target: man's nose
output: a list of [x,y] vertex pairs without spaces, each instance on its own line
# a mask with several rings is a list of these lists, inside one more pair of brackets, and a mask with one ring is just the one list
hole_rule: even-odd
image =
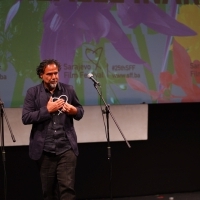
[[53,79],[57,77],[56,73],[55,75],[54,73],[52,76]]

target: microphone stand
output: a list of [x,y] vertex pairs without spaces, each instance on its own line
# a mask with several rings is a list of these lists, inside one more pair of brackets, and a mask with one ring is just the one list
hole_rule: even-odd
[[13,142],[16,142],[15,138],[12,132],[12,130],[7,117],[4,107],[3,103],[0,98],[0,117],[1,121],[0,119],[1,131],[0,129],[1,137],[1,143],[2,155],[2,159],[4,171],[4,186],[5,186],[4,190],[4,194],[5,200],[6,200],[6,196],[7,182],[6,173],[6,169],[5,165],[6,166],[5,162],[6,160],[5,153],[4,136],[4,124],[3,115],[5,118],[10,132]]
[[99,86],[101,85],[97,82],[94,82],[94,86],[96,89],[105,106],[105,111],[104,109],[103,114],[106,114],[106,119],[107,125],[106,123],[107,129],[106,128],[107,132],[107,146],[108,154],[108,158],[110,165],[110,199],[112,200],[112,183],[111,178],[112,180],[112,170],[111,153],[110,139],[109,132],[109,113],[117,127],[121,134],[127,144],[127,145],[130,149],[131,147],[129,143],[126,139],[114,117],[111,111],[110,112],[110,107],[105,101],[98,88],[98,86]]

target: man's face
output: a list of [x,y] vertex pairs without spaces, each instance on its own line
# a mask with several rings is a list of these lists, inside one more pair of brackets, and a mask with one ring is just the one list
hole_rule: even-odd
[[41,74],[41,77],[44,82],[45,85],[50,91],[55,89],[59,79],[58,68],[55,64],[50,64],[48,65],[47,65],[44,71],[44,74]]

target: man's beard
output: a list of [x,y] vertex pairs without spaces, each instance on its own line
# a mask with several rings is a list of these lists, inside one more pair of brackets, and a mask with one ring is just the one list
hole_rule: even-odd
[[57,85],[57,83],[52,83],[54,84],[50,83],[49,86],[51,89],[55,89]]
[[48,87],[50,91],[55,89],[58,83],[50,83],[49,82]]

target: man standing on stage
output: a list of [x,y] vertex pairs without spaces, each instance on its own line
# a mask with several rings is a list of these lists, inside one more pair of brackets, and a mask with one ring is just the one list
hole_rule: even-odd
[[[22,121],[24,125],[32,124],[32,127],[30,135],[29,154],[31,159],[36,160],[39,167],[43,193],[44,200],[52,200],[59,199],[60,196],[60,200],[70,200],[75,199],[75,191],[74,187],[75,179],[75,170],[78,153],[77,138],[72,119],[79,120],[83,117],[84,111],[82,106],[79,102],[79,100],[72,86],[59,82],[59,72],[61,67],[58,61],[52,59],[41,61],[37,69],[37,75],[42,79],[42,83],[28,89],[24,102],[22,114]],[[59,190],[56,190],[57,186]]]

